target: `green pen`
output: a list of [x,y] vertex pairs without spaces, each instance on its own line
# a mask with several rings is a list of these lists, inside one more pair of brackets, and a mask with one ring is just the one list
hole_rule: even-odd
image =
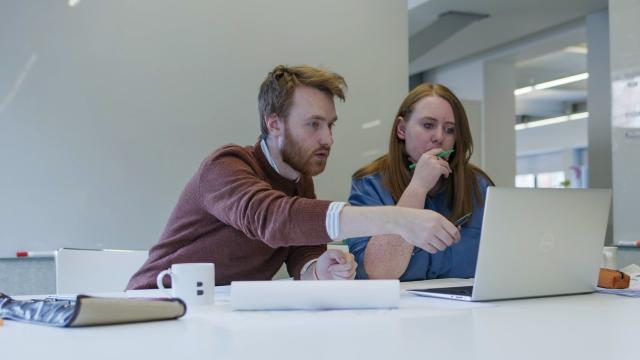
[[[448,156],[451,154],[456,150],[454,149],[449,149],[436,154],[436,157],[443,158]],[[411,170],[415,169],[415,168],[417,164],[415,163],[409,165],[409,169]]]

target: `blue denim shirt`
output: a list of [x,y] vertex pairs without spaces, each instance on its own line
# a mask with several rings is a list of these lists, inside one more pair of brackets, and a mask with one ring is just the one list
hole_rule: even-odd
[[[479,184],[482,197],[482,204],[477,204],[475,200],[471,219],[461,227],[461,240],[443,251],[431,254],[419,248],[414,247],[411,259],[405,271],[400,278],[400,281],[412,281],[429,279],[454,277],[459,278],[469,278],[474,277],[479,245],[480,232],[483,218],[484,203],[489,182],[486,178],[478,176],[477,180]],[[380,174],[376,173],[357,179],[353,179],[349,203],[356,206],[396,205],[390,193],[383,185]],[[370,237],[348,238],[349,251],[353,253],[358,264],[356,279],[368,279],[364,264],[364,253]],[[450,210],[446,203],[445,192],[441,191],[433,197],[427,196],[424,208],[435,211],[445,216],[449,216]]]

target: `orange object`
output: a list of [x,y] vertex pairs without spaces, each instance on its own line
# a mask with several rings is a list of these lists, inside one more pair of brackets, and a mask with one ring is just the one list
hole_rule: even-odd
[[605,268],[601,268],[599,273],[598,286],[602,288],[617,289],[625,289],[629,287],[630,280],[630,276],[620,271]]
[[0,327],[3,326],[3,322],[4,323],[3,319],[0,319]]

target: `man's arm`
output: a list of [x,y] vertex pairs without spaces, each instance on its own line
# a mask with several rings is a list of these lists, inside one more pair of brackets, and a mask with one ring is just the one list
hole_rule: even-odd
[[434,254],[433,248],[443,249],[458,241],[460,235],[458,229],[444,217],[434,211],[390,206],[363,207],[349,206],[343,209],[341,213],[339,238],[347,238],[371,235],[397,234],[410,243]]
[[[400,235],[379,235],[371,237],[365,250],[364,257],[364,262],[367,273],[370,279],[398,279],[405,272],[410,261],[414,245],[404,240]],[[411,186],[411,183],[404,192],[396,206],[401,207],[419,209],[423,209],[426,195],[426,191],[418,187]],[[435,252],[439,250],[430,245],[431,252]]]
[[[288,196],[282,192],[273,189],[269,183],[258,178],[248,163],[237,156],[222,156],[204,165],[199,178],[200,193],[205,209],[225,223],[243,232],[248,236],[262,241],[272,247],[299,245],[316,245],[325,244],[331,241],[325,223],[327,211],[331,202],[327,201]],[[408,242],[429,252],[433,252],[433,247],[439,248],[450,245],[459,238],[459,230],[444,217],[430,210],[411,209],[393,206],[367,207],[346,206],[340,213],[338,239],[363,236],[393,234],[401,235]]]
[[236,154],[232,154],[236,156],[219,156],[202,165],[198,179],[199,191],[205,210],[227,224],[241,231],[248,237],[260,240],[272,247],[316,245],[326,244],[331,241],[326,230],[325,218],[330,202],[289,196],[280,191],[273,189],[272,185],[258,177],[249,163]]

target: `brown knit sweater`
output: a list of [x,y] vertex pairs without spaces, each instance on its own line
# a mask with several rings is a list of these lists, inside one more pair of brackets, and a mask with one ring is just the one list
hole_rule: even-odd
[[[216,285],[224,285],[236,280],[269,280],[285,262],[289,273],[298,279],[305,263],[321,255],[326,249],[326,243],[331,241],[325,229],[325,218],[330,201],[316,200],[312,177],[302,176],[297,183],[280,176],[269,164],[258,143],[254,146],[241,147],[236,145],[223,146],[205,159],[197,172],[185,187],[158,243],[151,248],[148,259],[130,280],[127,289],[156,288],[156,277],[158,273],[176,263],[211,262],[215,264]],[[165,276],[165,285],[170,286],[170,279]]]

